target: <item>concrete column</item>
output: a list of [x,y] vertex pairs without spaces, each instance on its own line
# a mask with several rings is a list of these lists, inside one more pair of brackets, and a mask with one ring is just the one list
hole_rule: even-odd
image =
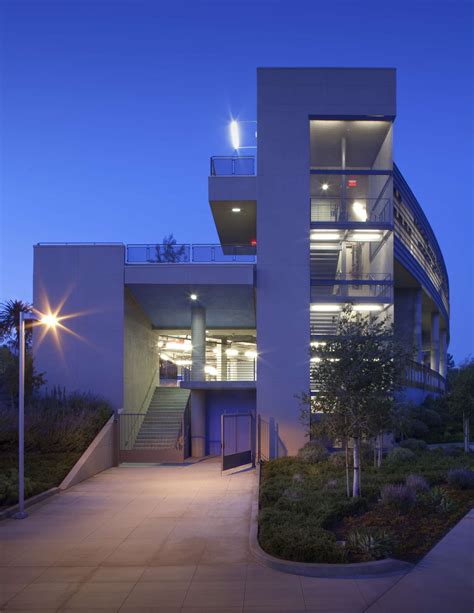
[[198,306],[193,306],[191,310],[191,325],[192,347],[192,355],[191,378],[194,381],[201,381],[205,380],[205,364],[206,342],[206,312],[204,307]]
[[221,380],[226,382],[227,378],[227,356],[226,351],[228,347],[227,346],[227,338],[222,338],[221,341],[221,349],[220,368]]
[[439,372],[442,377],[446,378],[447,374],[447,332],[445,329],[440,331],[440,365]]
[[422,348],[423,348],[422,339],[422,289],[420,289],[415,291],[414,300],[413,334],[414,354],[415,362],[422,363],[423,359]]
[[439,313],[432,313],[431,318],[431,328],[430,351],[430,368],[435,371],[439,373],[440,359],[439,326]]
[[206,415],[205,394],[205,390],[191,390],[191,453],[193,457],[199,458],[205,456],[206,432]]

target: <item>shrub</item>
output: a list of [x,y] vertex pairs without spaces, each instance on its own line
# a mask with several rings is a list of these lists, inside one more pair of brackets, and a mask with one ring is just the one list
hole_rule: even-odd
[[429,490],[429,484],[423,476],[414,474],[409,474],[406,479],[406,486],[412,490],[416,492],[420,492]]
[[260,514],[259,542],[265,551],[282,559],[306,562],[323,562],[336,563],[344,561],[345,552],[336,542],[335,536],[331,533],[322,529],[314,519],[305,515],[296,515],[292,513],[277,512],[272,509],[265,509]]
[[346,543],[346,547],[348,551],[368,561],[381,559],[389,557],[392,553],[394,548],[394,541],[391,535],[386,530],[380,529],[357,529],[351,531],[348,535]]
[[392,463],[406,462],[406,461],[414,459],[415,455],[413,451],[400,447],[395,447],[390,450],[387,456],[387,462]]
[[335,468],[345,468],[346,463],[345,460],[345,452],[333,452],[329,457],[329,463]]
[[416,500],[416,497],[414,491],[405,485],[399,484],[390,484],[383,486],[381,492],[381,503],[390,507],[396,511],[403,513],[407,512],[414,504]]
[[428,447],[425,441],[421,439],[410,438],[402,441],[398,444],[401,448],[408,449],[414,452],[417,452],[425,450]]
[[468,469],[464,469],[452,469],[448,471],[447,476],[447,481],[449,484],[457,489],[465,490],[468,489],[474,489],[474,471]]
[[435,487],[426,494],[424,498],[424,502],[432,509],[439,513],[450,513],[456,509],[456,503],[452,500],[444,489],[440,487]]
[[[0,506],[15,504],[18,500],[18,471],[16,468],[7,470],[0,475]],[[26,477],[25,480],[25,499],[31,496],[33,492],[32,484],[30,479]]]
[[318,463],[324,461],[328,457],[329,453],[327,449],[320,441],[316,440],[312,440],[305,444],[298,452],[298,457],[305,462],[310,463]]

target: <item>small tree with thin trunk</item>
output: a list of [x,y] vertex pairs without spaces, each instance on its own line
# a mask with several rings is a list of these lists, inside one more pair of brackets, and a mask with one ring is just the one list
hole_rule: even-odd
[[163,242],[161,245],[157,245],[155,249],[155,261],[159,263],[176,263],[188,261],[189,257],[186,257],[186,245],[178,245],[172,233],[168,235],[163,237]]
[[467,454],[470,450],[470,429],[471,421],[474,416],[474,359],[471,359],[460,365],[460,367],[452,372],[451,381],[451,390],[448,399],[448,406],[451,413],[454,417],[462,418],[464,450]]
[[[311,400],[312,410],[321,414],[321,422],[328,431],[347,444],[350,437],[353,443],[353,475],[352,496],[360,496],[361,470],[361,441],[376,436],[380,439],[384,431],[389,431],[394,392],[401,384],[404,369],[410,356],[409,352],[395,340],[391,323],[387,317],[353,312],[351,307],[346,307],[341,313],[336,336],[313,349],[312,373],[316,382],[317,393]],[[378,462],[382,461],[380,452]]]

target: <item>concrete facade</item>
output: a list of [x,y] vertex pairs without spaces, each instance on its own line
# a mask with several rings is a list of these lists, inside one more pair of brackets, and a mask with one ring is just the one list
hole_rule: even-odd
[[[392,159],[396,105],[396,86],[394,69],[269,69],[257,70],[258,165],[242,167],[242,156],[222,156],[222,174],[213,158],[209,180],[209,202],[221,243],[217,245],[39,245],[35,248],[34,303],[39,312],[57,312],[64,326],[54,335],[35,331],[36,364],[52,385],[100,394],[125,413],[145,412],[157,385],[191,389],[189,433],[180,430],[195,457],[220,453],[220,417],[223,412],[251,412],[269,424],[269,455],[294,455],[306,440],[297,396],[310,390],[310,345],[336,333],[338,313],[345,304],[393,317],[396,333],[413,349],[413,364],[406,382],[407,396],[419,402],[429,393],[442,393],[446,374],[449,337],[449,285],[442,254],[424,213]],[[189,410],[183,407],[183,425]]]

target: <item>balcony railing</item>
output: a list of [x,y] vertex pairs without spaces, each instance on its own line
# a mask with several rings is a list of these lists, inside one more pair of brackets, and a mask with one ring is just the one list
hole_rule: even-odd
[[314,302],[323,299],[337,298],[339,300],[358,298],[371,298],[388,302],[392,302],[393,288],[392,278],[390,274],[378,273],[359,274],[358,276],[344,275],[337,273],[335,278],[328,278],[321,276],[311,278],[311,301]]
[[206,245],[196,244],[135,244],[126,246],[126,264],[168,264],[197,263],[254,263],[256,259],[256,247],[251,245],[228,245],[210,244]]
[[210,176],[251,176],[255,175],[255,157],[251,156],[214,156],[210,158]]
[[427,391],[431,391],[440,393],[445,390],[445,379],[437,372],[422,364],[412,361],[406,369],[404,380],[405,385],[423,389]]
[[392,222],[392,203],[391,199],[385,198],[352,198],[330,197],[311,197],[311,222],[315,223],[319,222],[342,223],[386,223],[388,224]]
[[237,361],[229,362],[225,368],[219,368],[213,367],[205,372],[203,376],[198,379],[194,376],[190,368],[183,368],[182,373],[182,380],[186,382],[198,380],[219,382],[224,381],[256,381],[256,359],[245,361]]

